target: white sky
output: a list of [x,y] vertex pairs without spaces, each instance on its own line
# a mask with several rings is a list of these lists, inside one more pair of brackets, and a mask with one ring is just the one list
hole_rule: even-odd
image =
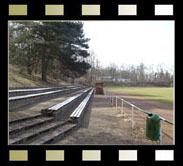
[[101,63],[102,66],[107,66],[111,63],[115,63],[119,67],[123,64],[129,64],[138,65],[142,62],[147,66],[155,66],[161,64],[164,68],[169,69],[174,66],[174,21],[84,21],[84,28],[85,36],[91,39],[89,43],[90,50],[93,50],[97,58]]

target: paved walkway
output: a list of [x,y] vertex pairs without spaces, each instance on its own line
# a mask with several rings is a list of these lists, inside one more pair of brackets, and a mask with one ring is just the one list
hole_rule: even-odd
[[138,144],[152,144],[152,141],[145,139],[145,135],[144,130],[140,128],[135,128],[133,131],[131,128],[131,119],[127,114],[123,114],[119,111],[121,110],[116,110],[115,107],[112,107],[108,97],[102,95],[95,95],[92,102],[90,109],[88,111],[85,116],[85,120],[83,123],[82,127],[77,130],[62,140],[56,143],[57,144],[73,144],[77,145],[78,144],[86,145],[93,144],[112,145],[116,145],[123,144],[121,145]]

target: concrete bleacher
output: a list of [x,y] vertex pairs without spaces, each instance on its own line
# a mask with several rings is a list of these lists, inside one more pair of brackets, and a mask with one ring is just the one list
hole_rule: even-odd
[[[80,87],[69,87],[67,88],[61,88],[56,90],[52,90],[53,88],[49,89],[51,88],[44,89],[44,92],[46,89],[46,92],[37,93],[40,89],[35,91],[35,90],[29,90],[29,92],[31,91],[32,93],[33,94],[28,94],[19,96],[15,96],[9,97],[9,111],[14,111],[23,110],[21,109],[32,104],[34,104],[38,102],[46,100],[57,97],[70,93],[78,90],[82,88]],[[23,91],[27,91],[26,89]]]

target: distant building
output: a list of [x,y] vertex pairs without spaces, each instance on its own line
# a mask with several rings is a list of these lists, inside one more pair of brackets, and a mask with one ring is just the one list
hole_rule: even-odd
[[99,78],[98,76],[96,80],[99,81],[107,81],[120,82],[130,82],[130,79],[124,78],[113,78],[110,76],[99,76]]
[[124,78],[118,78],[116,79],[115,80],[115,81],[120,82],[130,82],[130,79]]

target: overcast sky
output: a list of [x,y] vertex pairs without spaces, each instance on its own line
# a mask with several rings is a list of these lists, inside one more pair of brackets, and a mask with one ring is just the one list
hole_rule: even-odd
[[159,64],[166,68],[174,67],[174,21],[84,21],[84,28],[85,36],[91,39],[89,43],[90,49],[94,51],[102,66],[107,66],[111,63],[115,63],[119,67],[123,64],[130,64],[137,65],[142,62],[148,66],[155,66]]

